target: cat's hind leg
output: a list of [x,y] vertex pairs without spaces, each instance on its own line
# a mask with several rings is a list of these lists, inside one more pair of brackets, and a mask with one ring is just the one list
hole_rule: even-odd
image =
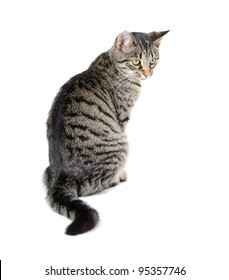
[[106,189],[112,187],[116,186],[118,183],[123,182],[127,180],[127,174],[122,167],[113,166],[113,168],[111,169],[104,165],[104,166],[100,165],[100,166],[96,168],[90,172],[87,177],[82,180],[80,185],[79,186],[78,196],[87,196],[95,194],[101,192]]

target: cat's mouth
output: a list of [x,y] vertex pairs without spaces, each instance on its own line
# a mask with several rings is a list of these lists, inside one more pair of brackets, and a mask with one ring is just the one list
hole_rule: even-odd
[[153,75],[153,72],[152,72],[148,74],[139,73],[139,75],[138,75],[140,79],[141,80],[145,80],[149,78]]
[[147,77],[143,75],[142,74],[140,78],[141,80],[145,80],[149,77]]

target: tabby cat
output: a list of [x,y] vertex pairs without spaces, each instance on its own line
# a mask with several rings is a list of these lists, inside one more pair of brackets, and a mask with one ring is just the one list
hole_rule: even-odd
[[130,117],[130,112],[140,94],[141,81],[151,76],[159,58],[159,46],[162,38],[168,31],[160,32],[142,33],[123,31],[116,39],[111,49],[103,53],[95,59],[87,70],[73,77],[65,84],[61,88],[54,101],[50,111],[47,123],[47,135],[49,143],[49,158],[50,164],[44,175],[47,188],[47,199],[52,208],[59,213],[73,220],[66,230],[67,235],[76,235],[86,232],[95,227],[99,219],[98,212],[82,201],[78,197],[95,194],[126,180],[127,176],[124,168],[128,152],[128,144],[125,129]]

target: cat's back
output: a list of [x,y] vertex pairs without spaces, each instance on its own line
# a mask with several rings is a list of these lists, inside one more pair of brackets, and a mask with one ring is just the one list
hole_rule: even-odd
[[115,107],[112,98],[110,85],[108,83],[101,73],[99,73],[93,69],[89,68],[88,70],[76,75],[63,85],[55,98],[49,114],[48,123],[48,137],[52,134],[58,135],[59,138],[65,136],[69,138],[81,135],[84,130],[86,135],[90,131],[92,137],[102,138],[104,139],[113,135],[121,133],[122,131],[118,122]]

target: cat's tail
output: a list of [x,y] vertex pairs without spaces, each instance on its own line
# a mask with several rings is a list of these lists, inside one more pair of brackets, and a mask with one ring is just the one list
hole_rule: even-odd
[[66,234],[71,235],[75,235],[84,233],[92,229],[97,225],[99,218],[98,212],[82,201],[82,200],[78,199],[77,192],[77,183],[75,179],[71,177],[64,175],[65,174],[60,175],[56,182],[52,187],[49,183],[49,178],[48,169],[45,173],[46,180],[46,184],[48,188],[47,200],[52,208],[52,209],[60,214],[72,219],[72,223],[66,228]]

